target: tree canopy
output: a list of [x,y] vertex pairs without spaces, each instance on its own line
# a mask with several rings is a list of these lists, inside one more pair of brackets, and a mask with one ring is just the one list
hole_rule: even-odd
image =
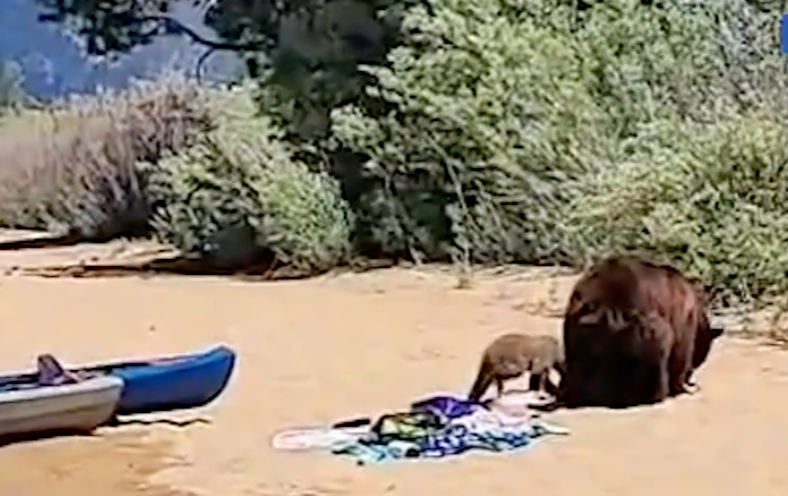
[[[217,50],[230,50],[242,53],[250,76],[273,82],[288,82],[279,86],[280,94],[270,96],[293,104],[286,111],[288,119],[315,124],[307,127],[306,135],[325,132],[330,109],[356,98],[364,87],[374,82],[360,67],[365,64],[379,65],[385,63],[386,54],[403,40],[401,22],[405,10],[421,0],[251,0],[121,0],[113,2],[98,2],[91,0],[34,0],[39,5],[41,21],[61,24],[82,39],[87,54],[114,57],[151,42],[158,36],[185,36],[206,47],[206,56]],[[178,2],[189,3],[203,12],[205,24],[216,33],[215,37],[202,36],[193,26],[185,26],[170,14]]]

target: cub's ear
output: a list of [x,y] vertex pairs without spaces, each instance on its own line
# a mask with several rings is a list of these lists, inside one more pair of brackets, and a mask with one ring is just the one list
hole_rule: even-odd
[[720,327],[712,327],[710,328],[711,338],[715,339],[719,337],[724,333],[724,329]]

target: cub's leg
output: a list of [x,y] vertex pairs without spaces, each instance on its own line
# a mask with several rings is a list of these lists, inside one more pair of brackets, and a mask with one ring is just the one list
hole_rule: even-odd
[[552,396],[557,398],[560,393],[560,384],[563,378],[560,372],[556,370],[556,372],[559,376],[558,385],[554,382],[550,376],[551,371],[553,370],[549,369],[545,372],[544,391],[545,391]]
[[503,395],[504,391],[504,381],[500,376],[496,376],[494,380],[495,382],[496,388],[497,398],[499,398]]
[[529,374],[529,385],[528,389],[531,391],[544,391],[546,379],[546,372],[539,370],[532,370]]

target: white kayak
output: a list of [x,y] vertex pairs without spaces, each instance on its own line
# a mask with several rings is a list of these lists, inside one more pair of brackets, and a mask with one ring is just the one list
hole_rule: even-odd
[[71,383],[56,385],[21,384],[12,387],[0,388],[0,437],[22,435],[52,431],[76,431],[89,432],[111,419],[119,400],[123,387],[123,379],[111,376],[98,376]]

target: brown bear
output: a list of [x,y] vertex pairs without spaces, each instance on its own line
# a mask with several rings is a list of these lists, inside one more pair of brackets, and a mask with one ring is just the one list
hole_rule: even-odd
[[595,406],[622,407],[659,402],[670,396],[693,391],[692,374],[707,358],[713,340],[723,333],[721,329],[710,327],[704,291],[674,268],[629,256],[609,258],[595,265],[576,283],[566,310],[564,325],[565,372],[559,393],[560,401],[565,406]]

